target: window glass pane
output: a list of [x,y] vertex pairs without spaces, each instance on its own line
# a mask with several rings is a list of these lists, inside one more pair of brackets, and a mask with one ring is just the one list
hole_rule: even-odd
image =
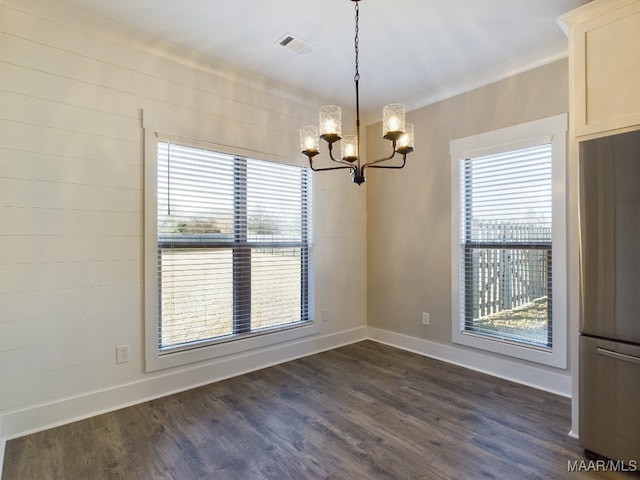
[[233,294],[232,251],[227,249],[160,249],[161,290],[160,295],[161,318],[160,327],[160,345],[164,348],[233,334]]
[[464,312],[464,329],[470,332],[510,341],[550,348],[552,344],[551,331],[551,219],[552,215],[551,160],[551,144],[547,144],[498,154],[466,159],[461,162],[461,203],[463,210],[461,221],[462,289]]
[[550,347],[549,272],[551,249],[468,248],[466,252],[465,265],[466,282],[465,329],[473,332],[524,343]]
[[302,193],[306,179],[301,179],[301,171],[299,167],[257,161],[247,160],[247,205],[248,227],[248,240],[253,242],[258,241],[300,241],[302,237],[302,226],[301,219],[303,214]]
[[[467,235],[467,240],[484,241],[551,241],[552,192],[551,187],[551,144],[507,152],[500,154],[468,159],[463,161],[462,179],[465,184],[461,191],[464,192],[463,203],[466,209],[462,219]],[[516,238],[502,236],[506,234],[519,236]],[[515,228],[504,229],[507,224]]]
[[198,148],[158,142],[158,295],[158,349],[164,353],[206,345],[220,341],[228,341],[270,329],[298,326],[310,321],[311,211],[311,177],[305,168],[221,154]]
[[253,329],[260,329],[289,324],[300,320],[302,311],[301,294],[302,285],[301,280],[301,248],[261,248],[252,250],[252,276],[251,299],[252,325]]
[[219,238],[226,233],[226,239],[231,239],[233,232],[234,204],[234,191],[233,187],[234,171],[233,157],[205,150],[179,145],[160,142],[158,146],[158,221],[159,237],[175,241],[198,240],[205,241],[209,238]]

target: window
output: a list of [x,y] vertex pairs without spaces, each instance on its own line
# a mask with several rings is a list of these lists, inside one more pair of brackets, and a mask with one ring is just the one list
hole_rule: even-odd
[[452,142],[456,199],[454,267],[454,311],[458,312],[453,330],[454,342],[460,343],[556,366],[565,366],[566,357],[566,314],[564,260],[566,256],[565,248],[564,189],[554,190],[554,185],[564,185],[565,130],[566,120],[561,116]]
[[168,356],[307,325],[311,323],[312,189],[310,171],[306,168],[219,153],[202,148],[163,141],[157,141],[156,226],[156,261],[153,267],[157,280],[155,295],[155,352],[158,357]]
[[505,340],[548,348],[552,347],[551,287],[552,283],[551,202],[551,143],[509,151],[503,153],[464,159],[460,162],[462,224],[461,229],[462,298],[464,317],[464,330]]

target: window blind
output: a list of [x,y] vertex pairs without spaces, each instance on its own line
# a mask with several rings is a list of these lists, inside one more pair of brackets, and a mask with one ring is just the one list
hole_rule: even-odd
[[461,291],[464,314],[464,331],[501,340],[545,348],[552,348],[551,288],[552,216],[552,159],[551,143],[494,154],[465,159],[460,162],[461,200]]
[[310,321],[312,207],[311,176],[306,168],[228,155],[194,147],[159,141],[158,146],[158,346],[162,353],[298,326]]

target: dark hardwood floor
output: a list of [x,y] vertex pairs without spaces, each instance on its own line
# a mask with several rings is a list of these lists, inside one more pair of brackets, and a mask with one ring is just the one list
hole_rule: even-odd
[[570,400],[369,341],[365,341],[82,421],[9,441],[6,450],[2,480],[45,479],[83,480],[88,479],[238,479],[242,480],[265,479],[291,480],[318,479],[534,479],[634,478],[620,473],[570,472],[568,465],[585,459],[577,442],[566,435],[570,427]]

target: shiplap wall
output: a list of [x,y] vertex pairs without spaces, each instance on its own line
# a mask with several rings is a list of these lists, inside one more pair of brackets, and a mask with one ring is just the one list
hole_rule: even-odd
[[[365,188],[355,188],[344,172],[315,175],[316,318],[324,308],[330,312],[319,336],[233,361],[233,357],[188,368],[145,374],[143,362],[143,120],[151,116],[158,125],[166,117],[197,133],[202,140],[301,162],[297,146],[297,127],[315,121],[319,101],[270,81],[230,69],[85,14],[55,0],[0,0],[0,422],[6,438],[245,371],[364,337],[366,321],[366,213]],[[115,346],[129,344],[130,362],[116,366]]]

